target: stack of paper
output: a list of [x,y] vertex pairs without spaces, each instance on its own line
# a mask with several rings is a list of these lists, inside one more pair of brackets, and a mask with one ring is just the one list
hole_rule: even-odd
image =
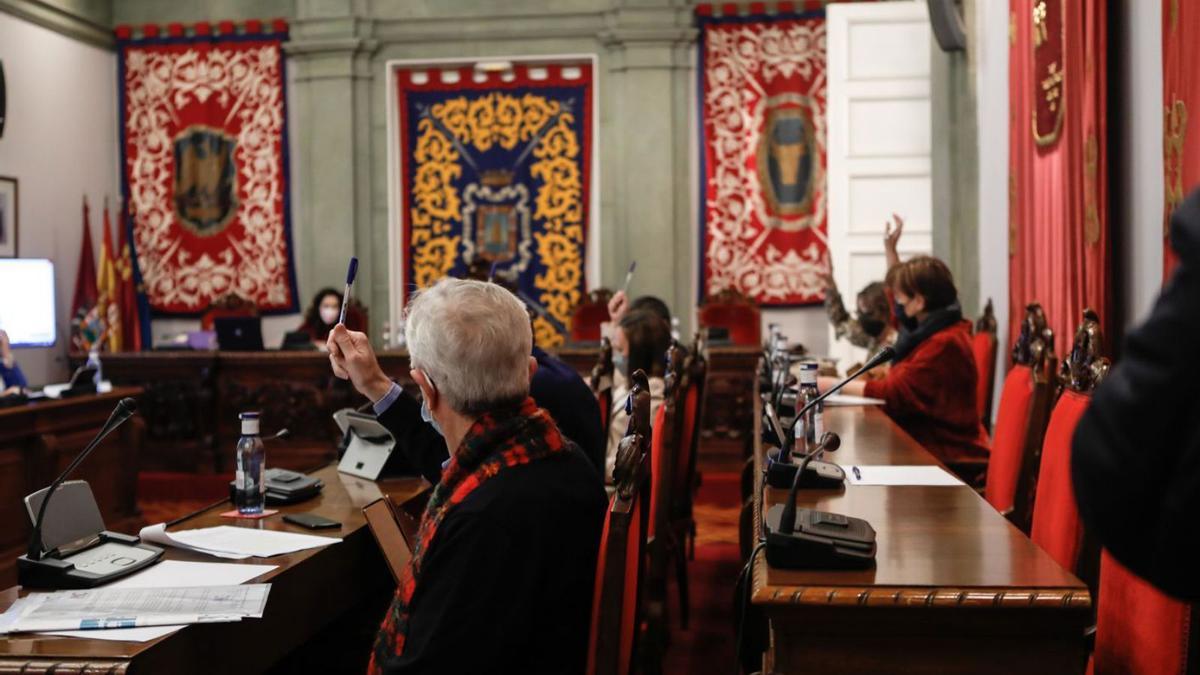
[[[137,573],[107,585],[103,589],[128,589],[213,586],[218,587],[245,583],[278,568],[274,565],[263,565],[190,562],[165,560]],[[143,642],[152,640],[179,630],[184,624],[100,630],[51,631],[47,634],[71,637],[122,641]]]
[[141,529],[140,536],[142,541],[191,550],[223,558],[240,559],[251,557],[269,557],[323,546],[339,542],[341,538],[325,537],[278,531],[229,526],[220,526],[167,533],[165,524],[161,523]]
[[228,586],[147,588],[106,588],[35,593],[20,599],[0,617],[0,633],[70,630],[78,630],[90,635],[92,630],[171,626],[173,628],[184,624],[239,621],[243,618],[261,618],[270,588],[269,583]]

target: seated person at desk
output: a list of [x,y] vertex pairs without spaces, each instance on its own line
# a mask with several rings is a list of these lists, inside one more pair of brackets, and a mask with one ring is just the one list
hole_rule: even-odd
[[829,321],[833,327],[836,339],[846,339],[850,344],[868,350],[868,360],[885,346],[894,344],[898,334],[891,324],[891,303],[884,282],[873,282],[864,287],[856,296],[856,315],[852,316],[847,312],[831,271],[824,277],[825,307]]
[[618,446],[627,429],[629,422],[624,403],[629,392],[628,375],[639,369],[646,371],[649,380],[651,399],[650,417],[653,421],[664,399],[665,355],[670,345],[669,325],[657,313],[647,310],[635,310],[622,315],[612,338],[614,368],[612,390],[613,409],[609,425],[604,477],[607,481],[611,481]]
[[[325,351],[329,333],[339,321],[342,303],[342,293],[332,288],[324,288],[317,293],[305,314],[304,322],[296,332],[306,334],[314,348]],[[347,307],[346,326],[351,330],[363,332],[362,315],[351,307]]]
[[[518,299],[497,284],[445,278],[432,287],[413,296],[407,309],[406,332],[412,375],[423,396],[422,414],[442,435],[451,455],[425,510],[411,560],[379,632],[369,668],[370,673],[480,672],[581,673],[585,670],[594,574],[606,502],[601,481],[575,444],[564,438],[548,413],[529,397],[530,378],[537,367],[532,355],[532,333],[526,311]],[[403,395],[381,370],[365,336],[337,325],[331,333],[329,348],[334,372],[376,402],[381,422],[400,437],[404,434],[387,412]]]
[[7,396],[21,393],[29,386],[18,364],[16,364],[7,333],[0,329],[0,395]]
[[[987,459],[990,451],[990,443],[977,412],[975,401],[977,371],[971,346],[971,323],[963,318],[952,276],[944,262],[929,256],[919,256],[892,267],[886,278],[896,300],[895,313],[902,327],[895,345],[896,354],[886,377],[873,381],[854,380],[842,389],[845,394],[878,398],[884,401],[884,409],[906,432],[944,463]],[[821,377],[818,385],[824,391],[837,384],[838,379]]]

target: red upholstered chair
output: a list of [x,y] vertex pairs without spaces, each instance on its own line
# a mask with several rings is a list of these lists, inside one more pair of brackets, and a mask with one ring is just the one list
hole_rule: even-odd
[[1101,556],[1095,644],[1090,671],[1097,675],[1184,675],[1194,671],[1188,667],[1195,640],[1191,605],[1167,596],[1123,566],[1106,551]]
[[761,344],[761,311],[750,299],[733,289],[726,289],[706,299],[699,308],[699,323],[701,327],[721,327],[728,329],[731,342],[738,345],[756,346]]
[[206,312],[201,316],[201,330],[213,330],[216,318],[247,317],[254,317],[259,316],[259,311],[255,303],[242,297],[235,293],[230,293],[213,301]]
[[997,323],[994,313],[992,302],[989,298],[982,315],[975,325],[975,332],[972,339],[972,350],[974,354],[978,374],[977,383],[977,401],[978,411],[985,428],[991,431],[991,414],[995,375],[995,368],[997,349]]
[[599,404],[602,427],[607,432],[611,418],[613,401],[612,396],[612,391],[614,367],[612,346],[608,338],[602,338],[597,361],[593,368],[589,377],[589,385]]
[[699,476],[696,468],[704,398],[704,387],[707,371],[702,334],[698,331],[683,366],[682,393],[680,400],[681,412],[678,416],[676,454],[673,464],[672,501],[668,516],[675,550],[674,559],[679,602],[681,627],[686,630],[689,624],[690,606],[688,593],[689,585],[687,561],[694,558],[695,523],[693,511],[695,493],[699,485]]
[[1054,364],[1052,331],[1047,327],[1044,313],[1038,303],[1031,303],[1027,308],[1020,335],[1013,351],[1014,365],[1005,380],[994,430],[984,495],[988,502],[1024,530],[1028,530],[1037,465],[1052,398]]
[[632,672],[638,655],[639,631],[642,621],[642,604],[646,535],[648,520],[650,425],[649,418],[650,398],[648,381],[644,372],[639,370],[631,375],[633,407],[631,430],[621,442],[614,469],[615,489],[606,514],[599,551],[593,600],[587,669],[588,675],[626,675]]
[[608,303],[613,294],[609,289],[599,288],[589,292],[587,297],[572,309],[570,324],[570,341],[575,342],[598,342],[601,338],[600,327],[603,322],[609,321]]
[[1091,393],[1107,373],[1109,362],[1102,354],[1103,345],[1098,318],[1092,310],[1086,310],[1075,335],[1071,352],[1063,363],[1059,377],[1064,389],[1051,414],[1043,442],[1032,520],[1031,538],[1066,569],[1074,571],[1086,581],[1094,582],[1099,550],[1095,545],[1085,545],[1085,534],[1074,497],[1070,467],[1071,445],[1076,426],[1090,403]]

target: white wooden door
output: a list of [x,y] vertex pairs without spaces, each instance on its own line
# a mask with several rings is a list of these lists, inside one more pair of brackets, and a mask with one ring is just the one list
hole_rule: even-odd
[[[926,2],[895,2],[832,3],[827,6],[828,132],[828,236],[835,278],[848,309],[853,315],[857,292],[872,281],[883,281],[886,271],[883,238],[885,223],[895,212],[906,220],[899,248],[902,258],[932,251],[931,177],[930,32]],[[830,356],[839,359],[842,368],[865,357],[865,351],[835,338],[830,328]]]

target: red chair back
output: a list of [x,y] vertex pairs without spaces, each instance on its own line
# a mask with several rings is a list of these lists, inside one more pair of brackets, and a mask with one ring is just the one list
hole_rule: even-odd
[[1032,522],[1031,539],[1067,570],[1077,570],[1083,543],[1084,529],[1074,498],[1070,466],[1071,443],[1076,426],[1090,403],[1090,395],[1068,389],[1063,394],[1052,411],[1044,439]]
[[259,316],[258,308],[254,303],[234,293],[230,293],[212,302],[209,308],[201,317],[201,330],[213,330],[216,318],[239,318]]
[[703,327],[718,327],[727,329],[732,343],[739,345],[758,346],[761,342],[761,311],[750,299],[735,290],[726,289],[707,299],[700,305],[698,313],[699,324]]
[[997,348],[997,324],[994,314],[992,301],[989,299],[985,307],[983,315],[976,321],[972,344],[977,370],[977,411],[986,428],[990,430],[993,385],[995,377]]
[[976,332],[972,339],[972,350],[974,354],[978,374],[977,383],[977,411],[985,426],[990,427],[990,413],[994,380],[997,343],[995,334],[986,332]]
[[601,339],[600,325],[609,320],[608,303],[612,296],[611,291],[602,288],[591,291],[585,299],[572,310],[570,322],[570,338],[572,342],[595,342]]
[[1192,642],[1191,606],[1187,603],[1168,597],[1126,568],[1105,551],[1101,555],[1096,639],[1092,669],[1095,675],[1182,675],[1186,674]]
[[994,428],[985,489],[985,498],[997,510],[1004,512],[1013,509],[1017,480],[1021,465],[1029,422],[1034,389],[1032,368],[1025,365],[1015,365],[1005,378]]
[[648,466],[651,435],[649,420],[650,395],[646,374],[639,370],[632,375],[634,407],[629,434],[621,441],[613,476],[617,483],[607,511],[601,538],[594,590],[587,669],[587,675],[626,675],[632,671],[635,660],[643,591],[649,485]]

